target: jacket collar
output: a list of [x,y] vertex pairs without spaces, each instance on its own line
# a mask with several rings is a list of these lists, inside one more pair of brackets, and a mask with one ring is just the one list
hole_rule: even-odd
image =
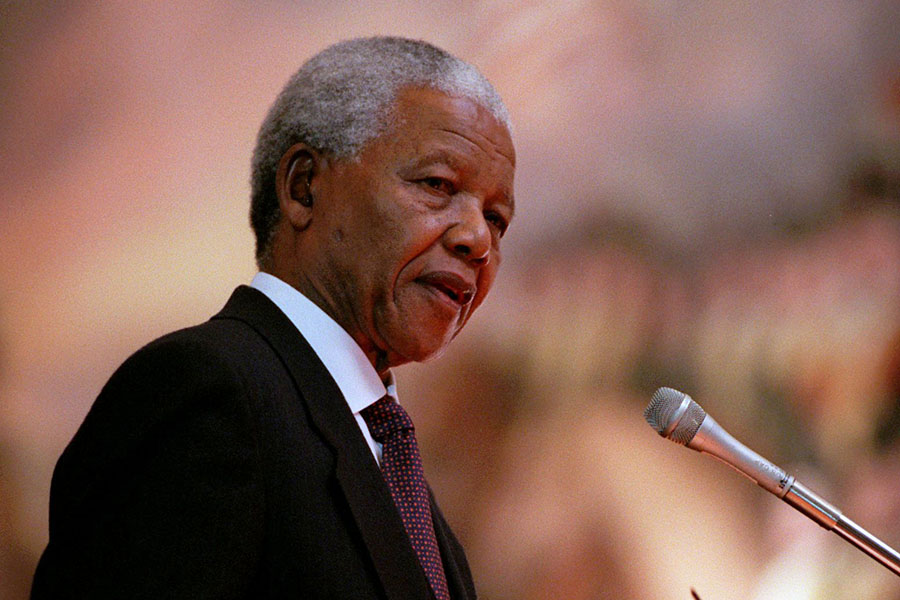
[[380,471],[338,387],[309,345],[290,321],[263,293],[246,286],[239,286],[221,312],[212,318],[233,318],[245,322],[266,339],[287,367],[308,410],[314,425],[335,453],[336,461],[335,475],[389,599],[403,600],[433,597],[430,589]]

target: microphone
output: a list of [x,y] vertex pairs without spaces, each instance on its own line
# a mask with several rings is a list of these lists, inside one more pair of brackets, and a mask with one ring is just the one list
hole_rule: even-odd
[[833,531],[900,576],[900,554],[880,540],[846,517],[835,507],[804,486],[791,475],[745,446],[726,431],[689,396],[672,388],[662,387],[655,392],[644,412],[645,419],[662,436],[687,447],[713,456],[749,478],[762,488],[774,494],[827,530]]

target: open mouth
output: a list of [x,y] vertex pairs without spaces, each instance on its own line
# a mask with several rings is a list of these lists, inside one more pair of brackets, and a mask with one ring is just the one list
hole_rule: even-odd
[[422,276],[417,280],[431,287],[446,297],[455,304],[462,306],[467,305],[473,299],[475,292],[475,287],[466,282],[464,279],[453,273],[447,272],[433,272]]

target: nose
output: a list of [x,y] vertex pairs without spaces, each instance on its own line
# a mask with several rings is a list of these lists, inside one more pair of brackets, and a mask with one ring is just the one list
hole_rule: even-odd
[[490,229],[482,213],[480,204],[475,198],[471,201],[463,203],[458,219],[447,229],[444,235],[444,244],[450,252],[476,267],[480,267],[489,263],[492,244],[492,237]]

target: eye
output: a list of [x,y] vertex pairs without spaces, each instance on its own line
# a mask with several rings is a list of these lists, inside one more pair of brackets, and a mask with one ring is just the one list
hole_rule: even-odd
[[435,191],[443,194],[452,195],[456,193],[456,188],[453,182],[450,181],[441,177],[427,177],[420,180],[422,184]]
[[488,223],[494,227],[495,227],[498,232],[500,237],[503,237],[507,229],[509,224],[505,218],[500,214],[494,211],[485,212],[485,218]]

